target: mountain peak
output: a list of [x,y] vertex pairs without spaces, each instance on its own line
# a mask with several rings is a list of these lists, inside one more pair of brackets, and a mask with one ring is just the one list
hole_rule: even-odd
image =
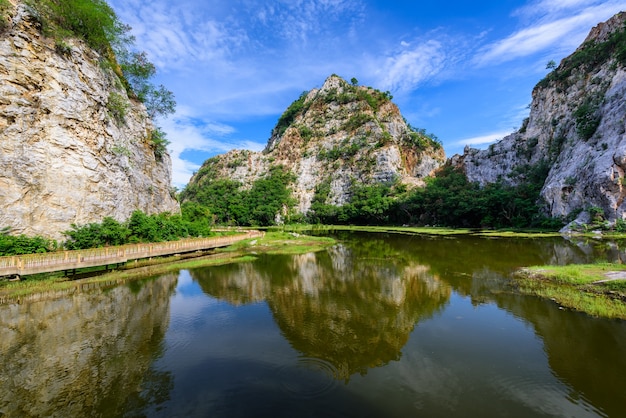
[[[293,194],[297,201],[297,212],[305,214],[310,210],[313,199],[322,199],[326,204],[343,205],[350,201],[354,185],[366,185],[402,183],[411,187],[423,184],[423,177],[428,176],[445,161],[445,156],[441,145],[423,130],[416,130],[408,124],[392,100],[390,93],[348,82],[336,75],[332,75],[325,80],[323,87],[302,93],[281,115],[263,152],[258,153],[234,151],[206,162],[203,167],[191,181],[192,189],[221,178],[235,179],[244,187],[269,174],[272,167],[281,166],[292,173],[295,179],[291,186]],[[329,189],[323,198],[318,194],[322,184]]]

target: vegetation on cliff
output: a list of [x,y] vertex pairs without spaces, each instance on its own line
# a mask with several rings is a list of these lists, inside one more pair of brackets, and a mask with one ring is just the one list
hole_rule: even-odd
[[626,66],[626,25],[620,30],[614,31],[604,40],[599,41],[594,39],[588,40],[582,45],[571,55],[563,60],[559,66],[549,65],[553,70],[542,80],[537,84],[536,88],[545,88],[551,83],[559,83],[563,87],[569,87],[570,78],[573,73],[579,71],[590,73],[596,68],[613,59],[622,66]]
[[[65,40],[69,38],[78,38],[83,40],[88,46],[99,54],[103,64],[110,66],[120,79],[129,96],[138,100],[145,105],[150,118],[173,113],[176,105],[173,93],[162,85],[154,86],[150,81],[156,73],[156,66],[149,61],[145,52],[140,52],[133,49],[133,38],[129,33],[131,28],[121,21],[105,0],[26,0],[25,2],[31,15],[36,19],[43,34],[54,39],[58,54],[67,55],[71,53],[72,48]],[[157,128],[149,137],[149,142],[154,149],[155,156],[160,159],[163,155],[169,142],[163,131]],[[108,106],[118,122],[124,122],[124,111],[123,104],[113,96],[109,101]]]

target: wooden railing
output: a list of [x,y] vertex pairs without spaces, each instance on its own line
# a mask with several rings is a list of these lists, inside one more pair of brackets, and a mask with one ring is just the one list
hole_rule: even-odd
[[108,247],[85,250],[62,251],[47,253],[0,257],[0,276],[20,276],[32,274],[71,270],[90,267],[112,265],[145,258],[190,252],[228,246],[245,239],[264,236],[262,232],[256,231],[248,231],[240,234],[220,237],[187,239],[167,242],[131,244],[122,246]]

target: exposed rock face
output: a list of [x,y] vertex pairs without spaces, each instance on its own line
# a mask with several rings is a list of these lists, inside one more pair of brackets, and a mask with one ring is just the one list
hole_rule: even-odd
[[[72,48],[64,53],[56,52],[54,41],[41,35],[34,20],[30,17],[23,6],[18,3],[8,27],[0,36],[0,227],[12,227],[12,233],[36,234],[59,239],[72,223],[81,224],[101,221],[106,215],[125,221],[135,209],[148,213],[179,212],[178,202],[170,196],[171,162],[167,153],[158,159],[150,145],[150,135],[154,128],[143,105],[129,99],[114,71],[101,67],[99,56],[79,41],[67,41]],[[123,118],[114,115],[118,109],[126,110]]]
[[610,221],[626,218],[624,201],[626,180],[624,175],[626,168],[626,99],[626,60],[623,50],[626,45],[624,27],[626,13],[622,12],[594,28],[583,45],[573,54],[562,61],[559,66],[535,87],[529,117],[519,131],[506,137],[486,150],[466,149],[463,155],[452,157],[452,163],[464,169],[469,179],[483,184],[503,180],[516,184],[528,174],[527,166],[544,165],[548,171],[541,193],[546,213],[554,217],[570,215],[593,206],[602,208]]
[[325,204],[342,205],[350,201],[352,184],[392,183],[397,180],[410,186],[423,184],[423,179],[444,163],[445,155],[441,146],[428,138],[422,133],[414,132],[407,124],[396,105],[391,102],[388,95],[370,88],[348,84],[344,79],[334,75],[326,80],[322,88],[312,90],[305,94],[284,113],[262,153],[236,150],[208,160],[190,182],[201,187],[203,183],[220,178],[227,178],[241,182],[245,186],[266,175],[272,166],[281,165],[289,169],[297,178],[291,188],[297,203],[297,212],[305,214],[309,211],[317,187],[324,182],[330,185],[330,192]]

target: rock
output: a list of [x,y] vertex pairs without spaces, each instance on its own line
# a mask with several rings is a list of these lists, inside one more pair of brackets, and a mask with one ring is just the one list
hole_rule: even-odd
[[[170,193],[171,163],[169,154],[157,159],[149,143],[149,135],[154,128],[143,104],[129,98],[115,73],[101,65],[99,56],[79,40],[67,41],[72,51],[65,56],[56,52],[54,40],[42,36],[23,5],[19,2],[9,28],[0,35],[0,167],[0,227],[11,227],[14,234],[40,235],[62,240],[62,231],[69,229],[71,224],[84,224],[101,221],[103,217],[110,216],[120,221],[127,219],[135,209],[148,213],[179,212],[179,205]],[[107,108],[111,95],[117,95],[128,108],[123,121],[116,120]]]
[[547,173],[541,192],[542,205],[545,213],[553,217],[565,217],[593,206],[601,207],[610,222],[626,217],[625,197],[626,145],[626,123],[623,118],[626,113],[626,71],[624,60],[617,57],[615,50],[599,62],[583,58],[593,49],[612,51],[605,43],[614,34],[624,30],[626,13],[622,12],[592,29],[585,43],[571,56],[563,60],[558,67],[535,87],[529,116],[520,130],[502,139],[485,150],[466,148],[461,156],[454,156],[451,161],[454,165],[463,169],[469,180],[485,184],[500,180],[513,184],[528,179],[530,166],[546,165]]
[[256,180],[266,175],[273,166],[282,165],[292,172],[296,179],[291,186],[298,213],[305,214],[309,211],[316,189],[322,184],[329,184],[331,188],[325,203],[335,205],[342,205],[350,201],[352,184],[364,184],[392,183],[397,180],[411,188],[423,184],[423,178],[429,176],[445,162],[445,155],[442,147],[421,133],[415,132],[408,126],[396,105],[391,102],[386,94],[367,87],[350,85],[338,76],[329,76],[321,88],[311,90],[294,103],[302,107],[296,112],[290,112],[296,107],[290,107],[282,116],[272,134],[264,151],[258,152],[235,150],[207,160],[197,174],[192,177],[190,185],[199,186],[215,180],[224,178],[239,181],[243,187],[248,187]]

